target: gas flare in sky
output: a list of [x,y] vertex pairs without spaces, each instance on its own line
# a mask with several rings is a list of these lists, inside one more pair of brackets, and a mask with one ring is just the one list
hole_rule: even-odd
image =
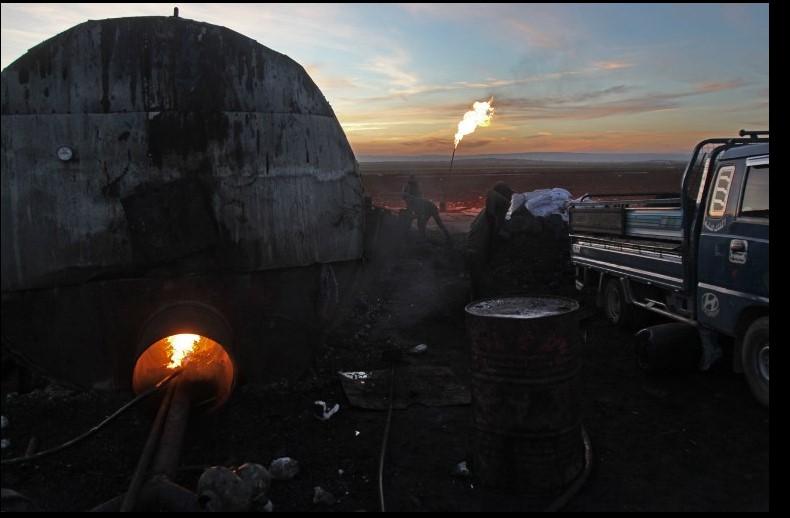
[[454,147],[457,147],[464,136],[474,132],[478,126],[482,127],[486,127],[490,125],[494,110],[492,106],[493,97],[485,102],[474,102],[472,110],[465,113],[462,120],[458,124],[458,128],[455,137]]

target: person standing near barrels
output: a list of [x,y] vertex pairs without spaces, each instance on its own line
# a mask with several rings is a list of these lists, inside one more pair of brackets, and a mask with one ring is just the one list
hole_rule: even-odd
[[466,259],[471,281],[471,295],[472,299],[479,297],[482,288],[481,283],[484,272],[490,260],[492,250],[498,239],[505,239],[509,237],[505,224],[505,217],[509,208],[513,191],[505,182],[500,181],[487,193],[485,206],[472,222],[467,239]]

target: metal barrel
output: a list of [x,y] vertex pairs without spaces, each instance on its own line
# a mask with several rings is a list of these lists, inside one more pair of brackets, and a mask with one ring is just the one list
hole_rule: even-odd
[[578,334],[578,303],[572,299],[557,297],[510,297],[477,301],[466,306],[467,330],[471,341],[473,434],[472,468],[482,485],[536,495],[552,493],[568,484],[580,474],[584,464],[584,448],[581,430],[581,409],[578,373],[581,365]]

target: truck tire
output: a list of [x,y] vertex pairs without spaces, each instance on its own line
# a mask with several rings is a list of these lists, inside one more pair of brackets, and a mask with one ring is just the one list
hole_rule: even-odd
[[622,286],[619,280],[614,278],[609,278],[605,286],[603,296],[603,307],[604,313],[608,321],[613,324],[623,328],[629,328],[633,320],[634,308],[626,302]]
[[765,316],[757,319],[751,324],[745,334],[742,346],[742,361],[744,374],[754,396],[763,406],[769,407],[769,317]]

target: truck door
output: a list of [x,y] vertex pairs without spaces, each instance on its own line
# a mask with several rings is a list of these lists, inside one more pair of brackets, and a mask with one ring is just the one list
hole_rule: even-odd
[[741,312],[748,307],[769,305],[768,255],[769,249],[769,157],[746,158],[720,163],[708,196],[707,207],[699,242],[697,301],[697,318],[702,324],[732,336]]

